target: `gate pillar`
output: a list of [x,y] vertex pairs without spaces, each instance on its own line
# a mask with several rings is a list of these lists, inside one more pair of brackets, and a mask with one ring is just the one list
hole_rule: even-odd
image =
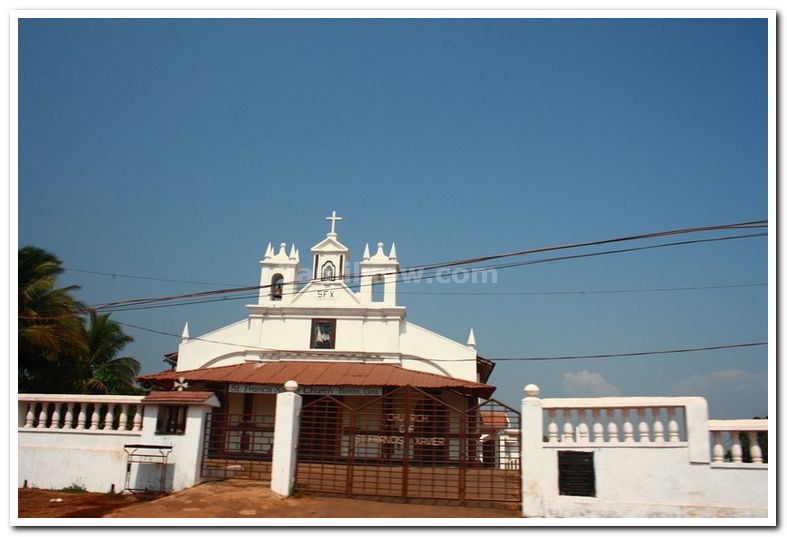
[[297,444],[299,435],[300,417],[300,411],[302,403],[302,397],[296,393],[298,386],[297,382],[291,380],[285,383],[285,391],[276,395],[276,410],[274,430],[274,437],[272,459],[271,490],[275,493],[286,497],[291,496],[294,490],[297,461]]
[[541,400],[538,396],[540,391],[537,385],[530,384],[525,387],[525,397],[522,401],[521,424],[521,456],[520,460],[522,480],[522,509],[524,517],[543,517],[542,469],[543,465],[543,412]]

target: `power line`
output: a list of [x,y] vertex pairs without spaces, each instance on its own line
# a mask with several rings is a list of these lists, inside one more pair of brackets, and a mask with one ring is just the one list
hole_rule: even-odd
[[[549,258],[511,263],[470,268],[467,272],[475,272],[511,268],[557,261],[624,253],[682,245],[750,238],[767,236],[766,232],[756,234],[740,235],[674,242],[648,246],[613,250],[568,256],[553,257]],[[159,304],[154,302],[142,303],[143,305],[132,304],[108,308],[100,308],[104,311],[133,311],[147,309],[156,309],[160,307],[170,307],[180,305],[188,305],[249,298],[256,298],[258,294],[233,297],[214,298],[166,304]],[[396,273],[396,280],[403,283],[409,282],[411,274],[406,269]],[[319,291],[317,290],[311,291],[303,289],[281,294],[292,295]],[[421,274],[417,275],[419,280],[435,277],[436,273],[431,272],[425,275]],[[374,282],[359,283],[358,287],[372,286]]]
[[[580,355],[514,357],[485,358],[494,362],[509,361],[549,361],[632,357],[637,357],[678,353],[701,352],[715,350],[752,347],[768,345],[767,342],[753,342],[719,345],[663,350],[620,353],[611,353]],[[275,352],[284,352],[288,353],[309,352],[305,350],[290,350],[266,348],[212,340],[199,337],[191,337],[187,339],[231,346],[249,350]],[[118,324],[166,336],[181,338],[180,335],[124,322],[118,322]],[[449,359],[445,360],[436,360],[436,362],[459,362],[476,361],[476,359]],[[370,354],[381,354],[379,353],[366,353]]]
[[750,343],[741,343],[735,344],[675,349],[656,351],[649,351],[622,353],[611,353],[605,354],[583,355],[555,356],[521,357],[503,358],[488,358],[494,361],[540,361],[563,360],[608,358],[627,357],[635,357],[668,354],[706,351],[724,349],[752,347],[767,345],[767,342],[754,342]]
[[[498,292],[490,291],[449,292],[429,291],[397,291],[397,294],[408,295],[441,296],[552,296],[625,294],[690,291],[723,289],[746,288],[768,286],[767,282],[761,283],[697,286],[658,288],[596,290],[550,291],[502,291]],[[156,304],[144,306],[121,308],[110,310],[114,312],[135,311],[211,303],[253,299],[258,298],[258,293],[250,295],[245,295],[180,302],[165,304]]]
[[108,276],[114,278],[119,278],[134,279],[156,281],[205,285],[237,286],[238,284],[223,283],[217,282],[212,282],[193,280],[188,280],[164,278],[136,275],[117,273],[105,272],[82,269],[64,267],[63,270],[71,272],[75,272],[98,275]]
[[[422,265],[379,274],[350,274],[344,276],[350,279],[384,275],[396,275],[407,274],[418,268],[422,270],[433,270],[466,264],[473,264],[481,261],[557,250],[618,242],[705,231],[767,227],[767,220],[756,221],[697,228],[689,228],[589,242],[538,248],[490,256],[481,257],[430,265]],[[183,299],[213,296],[268,288],[272,285],[249,286],[177,295],[122,300],[93,306],[72,315],[80,315],[92,310],[107,310],[121,311],[125,306],[148,304]],[[642,247],[561,257],[475,268],[469,270],[487,270],[491,268],[507,268],[567,259],[572,259],[655,248],[681,244],[686,244],[762,236],[767,234],[756,234],[707,239],[702,239]],[[291,284],[296,282],[286,282]]]

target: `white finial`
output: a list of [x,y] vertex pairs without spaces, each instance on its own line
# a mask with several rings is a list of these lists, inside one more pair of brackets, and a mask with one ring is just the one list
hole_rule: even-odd
[[369,260],[370,256],[369,249],[369,245],[370,244],[366,243],[363,255],[362,260]]
[[476,347],[476,341],[473,328],[471,328],[469,334],[466,346],[473,348],[474,350]]
[[336,212],[334,209],[331,216],[325,218],[326,220],[330,220],[331,222],[331,229],[330,233],[331,235],[335,235],[335,227],[336,221],[340,221],[344,218],[337,216],[336,217]]
[[536,397],[540,394],[540,389],[537,385],[533,384],[529,384],[525,387],[524,391],[526,396],[529,397]]
[[390,251],[389,258],[392,261],[397,259],[396,249],[395,242],[392,242],[392,246]]
[[293,380],[288,380],[284,385],[284,389],[288,392],[296,392],[299,386],[297,382]]
[[278,255],[285,255],[286,257],[286,243],[282,242],[280,245],[280,250]]
[[296,250],[294,243],[293,243],[291,247],[290,254],[289,256],[290,260],[295,260]]
[[382,242],[378,242],[377,245],[377,251],[375,255],[376,256],[383,256],[385,255],[383,251],[384,244]]
[[181,339],[182,341],[190,338],[188,320],[185,324],[182,334]]
[[273,250],[271,242],[269,242],[265,251],[264,258],[269,258],[273,256]]

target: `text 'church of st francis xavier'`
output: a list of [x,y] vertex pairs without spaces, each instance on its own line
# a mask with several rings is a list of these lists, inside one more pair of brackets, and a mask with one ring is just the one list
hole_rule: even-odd
[[[357,274],[350,274],[350,250],[338,240],[335,211],[326,237],[311,248],[313,268],[308,281],[299,283],[300,259],[298,248],[281,243],[277,251],[268,244],[262,264],[258,303],[247,306],[248,317],[198,337],[190,336],[187,324],[177,352],[165,356],[175,369],[141,377],[159,389],[148,396],[165,406],[158,423],[161,433],[174,434],[186,427],[185,403],[215,395],[222,405],[210,415],[202,455],[202,478],[225,477],[269,478],[276,396],[288,381],[296,381],[303,400],[298,447],[298,484],[302,489],[342,493],[448,499],[487,499],[499,478],[519,479],[518,412],[489,398],[496,388],[486,383],[495,364],[477,355],[472,330],[466,346],[407,321],[405,307],[397,304],[398,258],[393,244],[386,253],[381,242],[372,256],[367,244]],[[355,290],[347,284],[352,279],[358,282]]]

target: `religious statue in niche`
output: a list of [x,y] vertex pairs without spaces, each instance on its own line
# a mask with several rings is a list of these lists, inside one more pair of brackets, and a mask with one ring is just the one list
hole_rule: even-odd
[[312,348],[316,348],[333,349],[335,344],[334,338],[335,332],[335,320],[314,320],[312,324]]
[[332,262],[328,261],[323,265],[322,270],[322,280],[335,280],[335,268]]

